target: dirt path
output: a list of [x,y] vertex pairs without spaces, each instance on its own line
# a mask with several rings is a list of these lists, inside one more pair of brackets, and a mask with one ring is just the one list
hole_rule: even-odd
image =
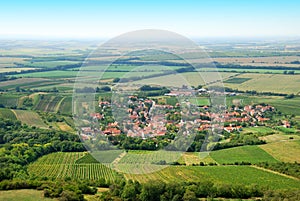
[[127,154],[126,152],[122,152],[112,163],[113,166],[117,165],[120,160]]

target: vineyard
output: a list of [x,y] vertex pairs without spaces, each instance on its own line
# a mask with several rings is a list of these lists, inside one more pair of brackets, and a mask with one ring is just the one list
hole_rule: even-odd
[[16,107],[18,104],[18,99],[20,99],[16,96],[8,96],[0,94],[0,105],[2,105],[8,107]]
[[104,150],[102,151],[97,151],[90,153],[92,154],[87,154],[81,158],[76,161],[76,163],[99,163],[97,162],[106,163],[111,163],[119,157],[125,151],[121,150],[110,150],[108,151]]
[[65,97],[62,101],[59,107],[59,110],[61,114],[71,114],[72,112],[72,97]]
[[227,164],[231,163],[232,164],[236,162],[249,162],[253,164],[261,162],[279,162],[262,149],[257,146],[242,146],[240,147],[235,147],[233,148],[220,150],[211,152],[210,155],[217,163],[222,164]]
[[171,163],[175,162],[180,158],[182,154],[181,152],[169,151],[159,150],[161,151],[130,151],[123,157],[121,159],[119,162],[119,163],[130,164],[153,164],[158,163],[164,161],[167,163]]
[[197,166],[169,166],[162,170],[153,173],[147,174],[125,174],[125,177],[128,179],[136,180],[143,183],[153,180],[158,180],[166,182],[171,182],[194,181],[192,182],[201,181],[211,181],[215,183],[229,184],[233,183],[239,185],[253,185],[255,184],[262,188],[266,187],[273,189],[286,189],[299,188],[300,182],[299,180],[294,179],[262,170],[256,168],[251,166],[203,166],[205,167]]
[[87,153],[79,152],[65,153],[59,152],[48,155],[42,157],[28,167],[29,174],[34,177],[40,177],[40,178],[44,177],[57,179],[58,178],[65,178],[69,177],[75,179],[87,179],[96,180],[100,178],[104,178],[107,180],[114,180],[118,174],[112,170],[112,169],[100,163],[77,163],[75,162]]
[[32,111],[22,110],[12,110],[16,116],[18,120],[19,120],[23,123],[32,126],[34,126],[42,128],[47,128],[47,125],[46,125],[38,114]]
[[17,119],[14,113],[9,109],[7,109],[1,108],[0,111],[0,117],[6,119],[10,119],[15,120]]
[[39,95],[39,100],[35,107],[36,111],[37,110],[48,112],[57,112],[61,103],[63,99],[63,97],[61,96],[49,95],[48,93],[47,95],[41,94],[43,95]]

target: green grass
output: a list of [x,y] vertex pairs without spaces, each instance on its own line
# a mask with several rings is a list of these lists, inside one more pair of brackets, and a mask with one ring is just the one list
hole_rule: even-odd
[[230,78],[232,79],[225,80],[224,83],[225,83],[240,84],[245,82],[249,80],[251,80],[251,78]]
[[210,105],[210,102],[208,98],[206,97],[199,97],[195,98],[191,98],[189,99],[191,103],[202,106],[209,105]]
[[45,198],[43,195],[43,191],[40,191],[28,189],[23,189],[21,190],[12,190],[0,191],[0,201],[52,201],[55,199]]
[[264,135],[277,133],[279,132],[271,128],[263,126],[258,126],[260,127],[249,127],[243,128],[242,134],[243,133],[248,133],[259,134]]
[[240,146],[242,147],[237,147],[226,149],[216,151],[212,151],[210,154],[211,156],[217,163],[222,164],[232,164],[236,162],[249,162],[253,164],[261,162],[279,162],[266,152],[257,146]]
[[136,180],[143,183],[147,182],[151,180],[158,180],[168,182],[196,181],[210,181],[215,183],[224,184],[251,185],[255,184],[262,188],[264,187],[268,187],[272,189],[288,189],[299,188],[300,182],[296,180],[290,178],[262,170],[249,166],[203,166],[205,167],[197,166],[170,166],[160,171],[149,174],[125,174],[125,178]]
[[34,111],[22,110],[12,110],[15,114],[18,120],[19,120],[23,123],[32,126],[34,126],[42,128],[47,128],[47,126],[43,121],[39,115],[35,112]]
[[0,117],[6,119],[16,120],[17,119],[14,113],[9,109],[1,108],[0,111]]
[[298,130],[294,128],[286,128],[282,126],[278,126],[275,128],[282,132],[288,134],[294,134],[298,132]]

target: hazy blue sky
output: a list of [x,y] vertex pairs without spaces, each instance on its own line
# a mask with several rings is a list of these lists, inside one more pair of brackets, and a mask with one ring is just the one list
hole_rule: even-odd
[[300,36],[300,1],[252,0],[247,1],[239,0],[184,0],[180,1],[172,0],[153,0],[145,2],[141,0],[132,1],[120,0],[95,1],[91,0],[80,1],[68,0],[67,1],[57,0],[46,1],[40,0],[31,0],[17,1],[12,0],[8,1],[1,1],[0,6],[0,35],[5,36],[25,35],[61,37],[112,37],[125,32],[141,29],[163,29],[176,32],[190,37],[197,36],[202,37],[213,36],[239,36],[243,37],[254,36]]

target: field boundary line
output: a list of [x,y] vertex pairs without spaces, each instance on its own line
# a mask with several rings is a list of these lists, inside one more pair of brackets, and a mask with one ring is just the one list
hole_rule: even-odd
[[58,111],[64,99],[66,99],[66,96],[62,98],[58,103],[55,108],[55,112],[59,112]]
[[122,152],[113,162],[112,160],[112,164],[114,167],[117,163],[118,165],[118,163],[126,154],[126,152]]
[[21,121],[18,117],[17,113],[14,111],[16,110],[10,109],[14,114],[16,116],[17,120]]
[[261,167],[255,165],[251,165],[251,167],[261,170],[275,174],[289,178],[297,181],[300,181],[300,179],[290,175],[285,174],[275,171]]

